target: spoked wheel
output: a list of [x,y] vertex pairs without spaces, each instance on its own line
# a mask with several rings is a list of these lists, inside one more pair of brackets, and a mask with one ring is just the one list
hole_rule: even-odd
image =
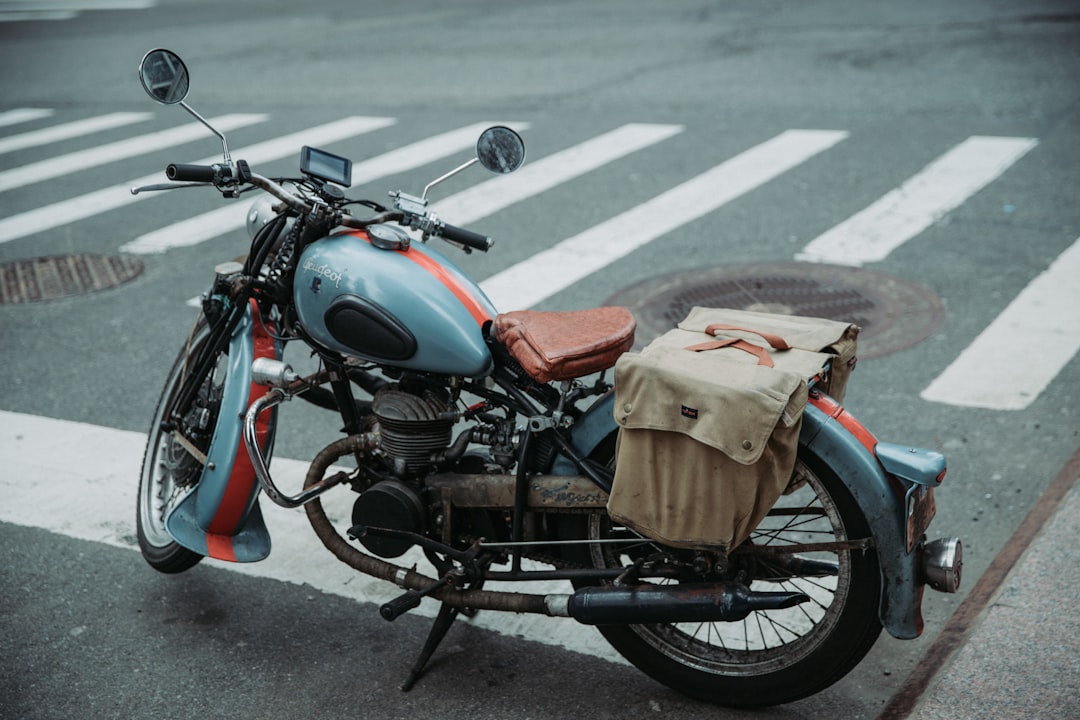
[[[630,662],[661,683],[697,699],[728,706],[757,707],[791,702],[826,688],[848,673],[869,651],[881,630],[878,614],[880,579],[876,553],[872,547],[860,548],[858,541],[871,537],[865,516],[835,474],[815,457],[801,454],[795,470],[798,489],[783,497],[742,546],[731,553],[724,578],[739,581],[758,591],[803,592],[811,599],[789,609],[753,612],[743,621],[729,622],[604,626],[599,628],[611,645]],[[626,545],[593,544],[589,563],[597,567],[621,567],[634,562],[634,550]],[[625,538],[635,534],[598,514],[589,518],[589,538]],[[801,546],[784,553],[783,546]]]
[[189,342],[182,351],[170,371],[151,425],[139,483],[136,524],[139,547],[144,558],[153,568],[166,573],[179,573],[197,564],[203,556],[176,543],[166,531],[165,522],[168,512],[200,479],[203,466],[184,445],[188,445],[205,455],[216,423],[224,377],[224,353],[219,357],[218,364],[199,391],[184,423],[190,428],[187,437],[188,442],[182,444],[178,436],[179,430],[166,431],[161,427],[168,409],[182,388],[184,375],[192,370],[190,366],[208,340],[210,333],[204,322],[200,321]]

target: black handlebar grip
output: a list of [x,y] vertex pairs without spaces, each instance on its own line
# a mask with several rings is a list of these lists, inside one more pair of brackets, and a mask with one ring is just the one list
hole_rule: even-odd
[[187,181],[198,182],[214,182],[218,166],[187,164],[170,164],[166,169],[166,175],[169,180],[181,182]]
[[449,241],[461,244],[470,248],[486,252],[494,244],[491,238],[466,229],[447,224],[444,224],[438,235]]

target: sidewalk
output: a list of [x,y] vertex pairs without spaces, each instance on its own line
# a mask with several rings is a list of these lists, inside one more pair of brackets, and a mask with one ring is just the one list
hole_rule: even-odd
[[[1070,462],[1054,484],[1064,495],[1035,532],[1031,542],[969,624],[959,621],[954,651],[944,656],[940,667],[926,680],[926,689],[913,704],[910,714],[893,714],[915,720],[951,720],[1033,718],[1080,718],[1080,567],[1080,486],[1076,462]],[[950,646],[949,638],[943,638],[942,646]]]

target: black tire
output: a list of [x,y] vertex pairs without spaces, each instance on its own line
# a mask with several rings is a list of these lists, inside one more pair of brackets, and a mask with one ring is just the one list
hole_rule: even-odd
[[[143,557],[155,570],[170,574],[183,572],[200,562],[204,556],[176,543],[165,530],[165,518],[169,509],[197,483],[203,466],[176,441],[174,433],[163,430],[162,425],[167,409],[180,390],[184,374],[209,338],[209,330],[204,322],[200,321],[193,332],[190,342],[182,349],[169,374],[151,424],[139,482],[136,518],[138,544]],[[196,404],[205,410],[205,428],[193,443],[205,453],[217,418],[217,401],[224,378],[223,369],[217,368],[200,390]]]
[[[858,664],[874,644],[881,630],[878,612],[881,584],[876,551],[870,549],[801,553],[797,557],[835,566],[836,577],[820,577],[821,564],[816,575],[796,576],[789,564],[780,577],[767,578],[769,570],[759,553],[756,562],[740,561],[737,551],[730,556],[733,569],[743,565],[744,579],[755,590],[801,591],[811,595],[811,601],[786,610],[757,612],[740,622],[601,626],[599,631],[624,658],[656,680],[695,699],[726,706],[749,708],[788,703],[816,693],[836,682]],[[764,545],[855,540],[870,537],[868,521],[835,473],[813,455],[800,453],[795,475],[805,482],[792,494],[783,496],[772,513],[759,525],[748,542]],[[627,558],[616,557],[610,545],[594,545],[589,564],[601,567],[622,566]],[[608,517],[596,514],[589,521],[588,535],[594,538],[630,532],[624,528],[612,528]],[[779,508],[798,514],[780,514]]]

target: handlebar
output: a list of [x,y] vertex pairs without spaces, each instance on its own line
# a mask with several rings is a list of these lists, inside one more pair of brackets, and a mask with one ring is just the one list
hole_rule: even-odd
[[[316,211],[321,201],[309,199],[293,192],[273,180],[252,172],[245,162],[240,159],[235,170],[230,166],[221,164],[205,165],[175,163],[167,166],[165,173],[168,179],[175,182],[211,183],[220,189],[247,182],[265,191],[298,212],[306,214]],[[433,235],[440,237],[468,252],[473,249],[486,252],[493,246],[493,240],[489,237],[464,228],[445,223],[435,217],[435,213],[425,213],[420,205],[415,212],[410,207],[381,213],[368,220],[362,220],[342,211],[323,204],[324,208],[336,213],[335,222],[343,226],[355,229],[364,229],[374,224],[396,221],[403,225],[421,230],[426,238]],[[150,186],[132,189],[133,194],[141,191],[167,189],[184,185],[170,186]]]
[[218,181],[231,179],[232,173],[228,166],[216,165],[176,164],[169,164],[164,172],[169,180],[180,182],[205,182],[212,183]]
[[460,227],[442,223],[436,234],[453,243],[458,243],[467,247],[485,252],[491,248],[493,244],[493,240],[489,237]]

